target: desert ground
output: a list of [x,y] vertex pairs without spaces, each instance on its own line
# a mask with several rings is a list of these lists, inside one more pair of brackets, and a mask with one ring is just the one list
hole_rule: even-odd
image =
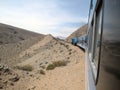
[[51,35],[47,35],[43,37],[37,37],[31,38],[14,43],[2,44],[0,46],[0,90],[85,90],[85,60],[84,51],[82,51],[79,47],[73,46],[73,45],[62,40],[57,39],[51,36]]

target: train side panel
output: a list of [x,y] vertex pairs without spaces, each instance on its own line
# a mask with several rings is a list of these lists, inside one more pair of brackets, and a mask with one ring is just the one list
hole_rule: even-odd
[[[90,8],[89,16],[89,20],[88,35],[88,45],[86,51],[86,56],[87,62],[86,66],[87,84],[87,90],[120,90],[120,18],[120,0],[96,0],[97,2],[95,3],[94,8]],[[94,2],[94,0],[91,0],[91,2]]]
[[98,87],[95,89],[100,90],[120,90],[120,0],[104,0],[104,8],[103,12],[104,10],[103,17],[103,26],[102,30],[103,29],[102,35],[101,52],[99,64],[99,70],[98,81],[96,85]]

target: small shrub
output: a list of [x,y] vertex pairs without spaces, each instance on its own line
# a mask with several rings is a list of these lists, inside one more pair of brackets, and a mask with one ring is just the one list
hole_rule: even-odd
[[73,49],[69,49],[70,53],[72,50]]
[[52,70],[57,67],[66,66],[69,61],[53,61],[52,64],[49,64],[46,69],[47,70]]
[[55,67],[66,66],[68,62],[69,61],[54,61],[53,64]]
[[45,75],[45,70],[44,72],[41,68],[40,73],[40,74]]
[[73,53],[69,52],[69,56],[70,55]]
[[60,50],[60,52],[63,52],[63,50]]
[[28,64],[27,65],[21,66],[16,66],[17,69],[27,71],[32,71],[33,70],[33,66],[32,66]]
[[69,45],[65,45],[66,48],[69,49]]
[[22,37],[19,37],[20,40],[26,40]]
[[46,69],[47,70],[51,70],[55,68],[55,65],[51,64],[49,64]]

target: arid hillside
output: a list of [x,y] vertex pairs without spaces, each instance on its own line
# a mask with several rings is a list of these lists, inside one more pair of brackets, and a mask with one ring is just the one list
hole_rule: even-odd
[[32,32],[22,29],[15,27],[9,25],[3,24],[0,23],[0,63],[4,63],[9,65],[9,66],[13,64],[14,64],[19,61],[20,63],[20,60],[17,61],[18,56],[20,53],[28,48],[39,41],[43,38],[44,38],[45,35],[40,34]]
[[[85,67],[84,52],[79,49],[79,48],[74,46],[67,42],[59,39],[54,38],[52,35],[42,35],[44,36],[39,35],[35,35],[35,33],[34,32],[35,37],[29,38],[12,43],[1,44],[0,47],[0,90],[85,90]],[[9,41],[9,38],[6,39]],[[31,36],[33,35],[32,33]]]
[[33,37],[41,36],[41,37],[44,35],[36,33],[28,31],[24,29],[19,28],[12,26],[0,23],[0,44],[5,44],[14,43],[24,40],[29,39]]
[[79,37],[86,34],[87,32],[88,25],[86,23],[85,25],[76,30],[75,29],[75,33],[74,31],[69,37],[67,37],[66,41],[69,42],[71,42],[71,39],[75,37]]

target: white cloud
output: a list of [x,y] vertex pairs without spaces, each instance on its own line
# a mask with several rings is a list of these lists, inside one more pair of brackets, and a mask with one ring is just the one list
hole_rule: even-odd
[[18,7],[13,9],[14,10],[10,10],[9,7],[5,6],[4,8],[4,6],[0,8],[1,13],[0,15],[0,19],[1,23],[4,23],[19,27],[33,31],[46,34],[49,33],[50,33],[56,36],[62,36],[60,35],[67,36],[71,33],[78,27],[74,28],[66,27],[67,26],[61,27],[59,27],[60,24],[69,23],[67,22],[74,23],[78,22],[82,23],[86,23],[87,21],[87,17],[78,17],[74,16],[74,17],[63,10],[63,11],[59,9],[59,7],[57,3],[56,2],[46,1],[40,0],[42,1],[38,3],[30,0],[29,3],[23,3],[22,7]]

